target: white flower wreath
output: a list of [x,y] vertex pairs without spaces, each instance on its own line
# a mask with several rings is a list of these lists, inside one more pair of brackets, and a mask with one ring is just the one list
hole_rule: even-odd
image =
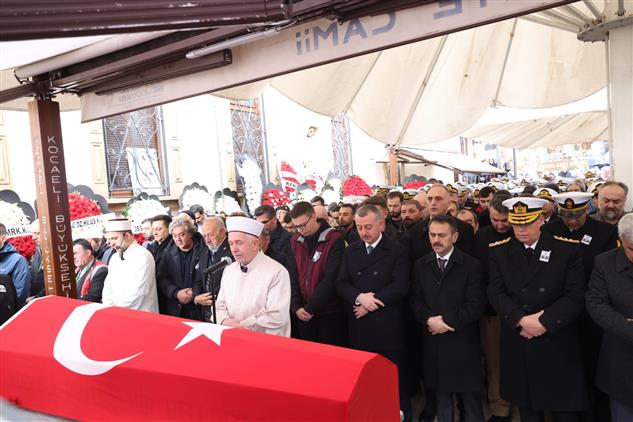
[[25,226],[30,224],[29,218],[24,213],[20,207],[17,204],[0,201],[0,222],[7,227]]
[[139,223],[147,218],[151,218],[157,215],[169,215],[169,208],[163,206],[162,202],[152,199],[136,200],[131,204],[127,210],[127,218],[135,222]]
[[215,198],[208,192],[201,189],[195,188],[186,190],[183,194],[182,201],[182,209],[189,209],[193,205],[197,204],[202,206],[207,214],[215,214]]

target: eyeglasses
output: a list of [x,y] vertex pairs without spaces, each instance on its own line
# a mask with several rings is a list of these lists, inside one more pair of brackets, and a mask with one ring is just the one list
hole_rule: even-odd
[[312,217],[315,214],[311,215],[305,223],[298,225],[294,225],[294,228],[299,231],[301,231],[305,230],[308,224],[312,218]]
[[264,221],[259,221],[264,225],[265,225],[269,223],[272,219],[272,218]]

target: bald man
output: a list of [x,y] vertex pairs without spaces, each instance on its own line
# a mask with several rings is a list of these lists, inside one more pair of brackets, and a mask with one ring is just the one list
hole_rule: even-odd
[[[409,230],[409,247],[411,255],[412,263],[433,250],[429,241],[428,230],[429,222],[436,216],[448,214],[450,202],[450,195],[448,190],[444,185],[438,184],[434,184],[427,193],[429,217],[422,220]],[[454,246],[467,254],[472,255],[474,240],[474,235],[473,228],[469,225],[461,220],[457,220],[459,236]]]

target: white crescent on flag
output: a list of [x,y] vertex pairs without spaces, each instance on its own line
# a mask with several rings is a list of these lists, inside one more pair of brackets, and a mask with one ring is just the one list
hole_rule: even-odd
[[56,338],[53,353],[55,359],[63,366],[72,371],[83,375],[94,376],[103,374],[109,371],[115,367],[140,355],[142,352],[136,354],[122,359],[111,361],[99,361],[91,359],[84,354],[81,348],[81,340],[84,329],[95,312],[111,307],[97,303],[92,303],[75,308],[63,324]]

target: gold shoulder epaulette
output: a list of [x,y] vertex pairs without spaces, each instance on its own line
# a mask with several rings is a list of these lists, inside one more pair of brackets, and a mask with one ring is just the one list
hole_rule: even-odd
[[554,239],[565,242],[574,244],[578,244],[581,242],[578,240],[576,240],[554,235]]
[[508,238],[491,243],[489,243],[489,247],[491,248],[494,247],[507,243],[511,240],[512,237],[508,237]]

